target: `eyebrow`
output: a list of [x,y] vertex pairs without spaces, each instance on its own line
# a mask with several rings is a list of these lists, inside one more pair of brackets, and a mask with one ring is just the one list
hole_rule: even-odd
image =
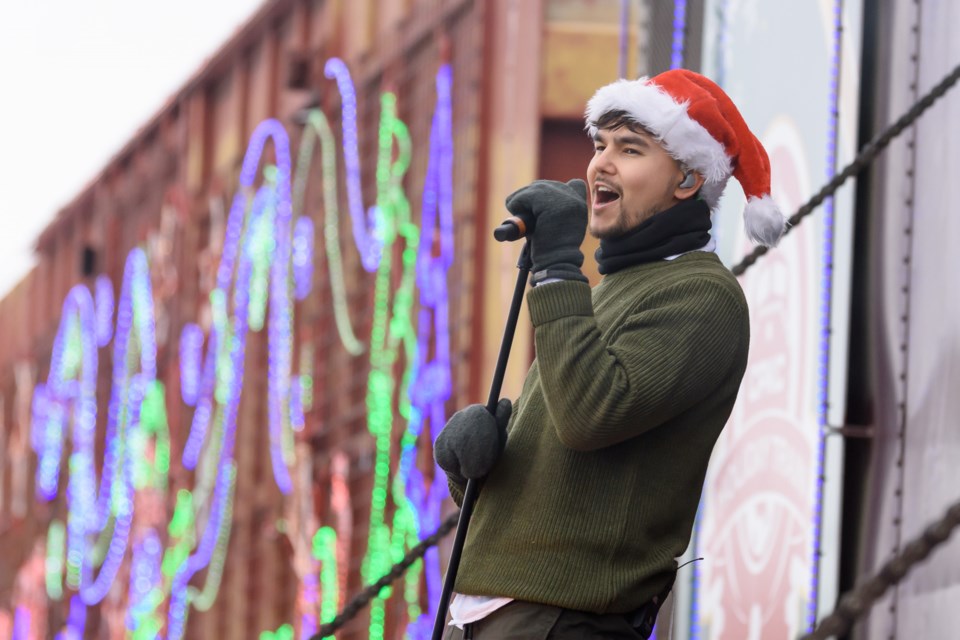
[[[633,145],[648,148],[650,147],[650,142],[643,136],[633,133],[613,134],[613,142],[621,146],[628,145]],[[593,137],[595,142],[603,142],[599,131],[596,132]]]

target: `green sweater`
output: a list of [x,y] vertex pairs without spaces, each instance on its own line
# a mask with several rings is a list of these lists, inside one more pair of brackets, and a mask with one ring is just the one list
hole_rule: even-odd
[[[661,591],[677,568],[675,560],[688,546],[711,451],[733,407],[747,361],[749,326],[747,304],[737,281],[713,253],[693,252],[672,260],[637,265],[605,277],[594,290],[579,282],[555,282],[532,289],[527,296],[535,332],[536,357],[515,407],[504,453],[482,487],[472,518],[455,587],[458,593],[507,597],[596,613],[624,613],[634,610]],[[452,486],[455,501],[460,502],[463,494]]]

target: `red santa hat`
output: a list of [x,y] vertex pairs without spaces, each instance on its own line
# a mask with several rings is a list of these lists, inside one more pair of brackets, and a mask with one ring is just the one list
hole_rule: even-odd
[[586,111],[587,129],[592,137],[597,131],[596,122],[607,113],[620,110],[656,137],[671,156],[702,176],[705,181],[700,193],[711,209],[715,209],[731,175],[739,181],[747,198],[744,214],[745,231],[754,242],[768,246],[775,246],[785,231],[786,220],[770,196],[770,163],[765,149],[747,126],[739,111],[727,94],[714,82],[702,75],[685,69],[674,69],[650,78],[617,81],[599,89],[589,102]]

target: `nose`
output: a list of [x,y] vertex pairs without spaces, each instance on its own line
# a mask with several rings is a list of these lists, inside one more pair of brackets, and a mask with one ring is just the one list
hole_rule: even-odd
[[610,175],[615,172],[615,166],[612,161],[612,157],[610,153],[610,147],[606,147],[601,151],[595,154],[592,160],[593,169],[598,173]]

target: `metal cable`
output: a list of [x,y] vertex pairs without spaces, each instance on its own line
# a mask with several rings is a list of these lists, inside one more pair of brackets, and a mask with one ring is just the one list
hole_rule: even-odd
[[402,576],[405,571],[417,560],[421,558],[429,548],[435,545],[457,525],[460,510],[450,514],[447,518],[435,532],[410,549],[401,561],[397,562],[388,573],[356,595],[351,600],[336,617],[328,623],[323,624],[315,635],[311,636],[310,640],[318,640],[322,638],[329,637],[355,617],[368,603],[379,595],[380,591]]
[[[789,218],[785,235],[809,215],[827,198],[832,196],[847,179],[859,173],[869,164],[905,129],[910,126],[960,79],[960,65],[957,65],[943,80],[924,96],[893,124],[864,146],[856,158],[831,180],[793,215]],[[769,250],[764,246],[758,246],[731,269],[735,276],[741,275]]]
[[948,508],[940,519],[927,527],[923,533],[905,546],[903,550],[887,561],[877,573],[859,586],[842,596],[835,611],[823,619],[812,633],[802,636],[799,640],[825,640],[832,636],[839,636],[845,634],[857,619],[867,613],[888,588],[898,583],[905,577],[912,567],[927,557],[933,549],[945,542],[960,524],[960,500]]

